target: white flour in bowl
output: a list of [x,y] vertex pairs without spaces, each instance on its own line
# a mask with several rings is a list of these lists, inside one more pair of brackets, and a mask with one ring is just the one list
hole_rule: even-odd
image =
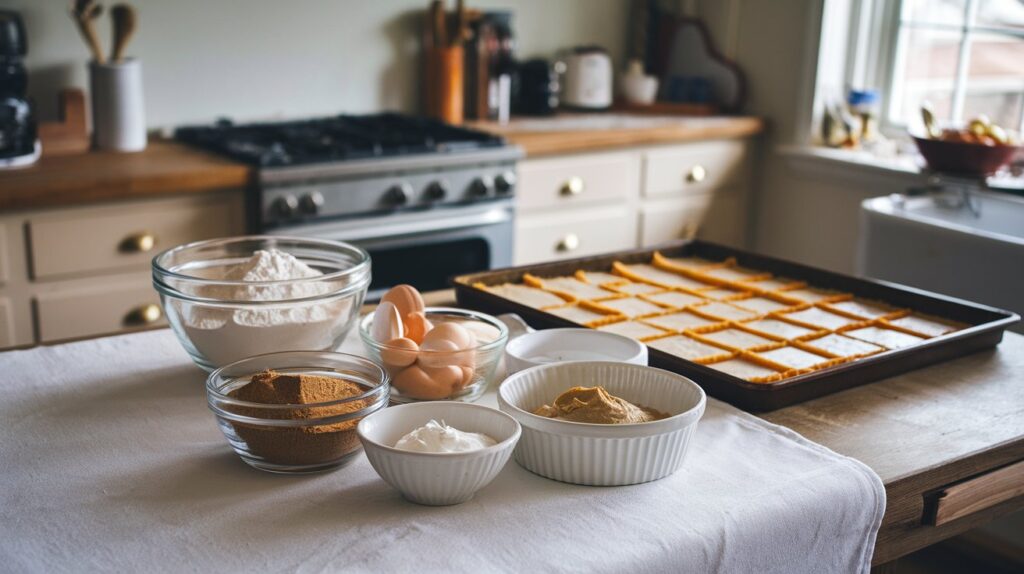
[[[207,307],[181,301],[182,327],[195,347],[209,362],[219,366],[254,355],[272,352],[294,350],[330,350],[349,317],[352,302],[347,300],[319,303],[287,304],[271,307],[229,308]],[[287,253],[272,249],[257,251],[245,262],[218,270],[213,276],[204,274],[204,278],[246,282],[277,281],[317,277],[323,274]],[[331,284],[316,282],[303,282],[294,284],[217,286],[206,286],[198,294],[207,298],[236,301],[280,301],[317,296],[330,292]]]

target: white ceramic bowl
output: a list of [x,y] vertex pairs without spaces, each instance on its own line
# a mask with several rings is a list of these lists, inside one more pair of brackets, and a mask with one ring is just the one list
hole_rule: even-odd
[[[458,504],[470,500],[474,494],[493,480],[508,461],[521,434],[520,424],[512,417],[493,408],[461,402],[444,402],[436,401],[401,405],[383,409],[363,419],[357,427],[357,432],[371,465],[386,482],[401,492],[404,497],[415,503],[434,506]],[[495,445],[479,450],[462,453],[421,453],[396,449],[393,445],[407,433],[427,423],[432,419],[441,421],[461,431],[483,433],[499,442]]]
[[[498,390],[499,407],[522,424],[522,437],[515,451],[516,461],[527,470],[551,479],[577,484],[606,486],[634,484],[660,479],[681,468],[697,423],[705,410],[706,398],[704,391],[690,379],[664,370],[618,362],[584,362],[580,361],[535,366],[510,376]],[[561,421],[532,414],[533,410],[544,404],[549,404],[559,395],[573,386],[603,386],[609,393],[636,404],[669,413],[669,418],[647,423],[607,425]]]
[[537,365],[569,361],[613,361],[647,366],[648,352],[646,345],[630,338],[617,334],[581,328],[561,328],[533,332],[522,335],[510,341],[506,347],[506,366],[510,374]]

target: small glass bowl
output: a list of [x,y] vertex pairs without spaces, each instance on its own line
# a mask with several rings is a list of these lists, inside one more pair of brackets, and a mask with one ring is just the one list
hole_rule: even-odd
[[[445,322],[456,322],[462,324],[476,335],[485,331],[494,335],[493,339],[466,350],[456,351],[418,351],[414,362],[407,366],[397,366],[384,360],[381,354],[389,351],[408,352],[404,349],[391,347],[373,339],[369,331],[374,317],[372,312],[363,317],[360,323],[359,334],[371,359],[384,367],[391,379],[392,403],[407,403],[428,400],[453,400],[471,402],[479,398],[493,381],[508,338],[508,330],[504,323],[490,315],[469,310],[443,307],[427,307],[425,311],[426,318],[435,325]],[[436,372],[451,366],[463,368],[463,377],[456,383],[439,391],[423,394],[406,384],[403,372],[411,367],[423,368],[424,372]]]
[[[361,357],[341,353],[312,351],[298,351],[266,354],[237,361],[212,372],[206,382],[208,406],[215,414],[219,428],[242,460],[257,469],[276,473],[299,474],[332,470],[346,465],[362,448],[355,426],[362,418],[389,405],[389,378],[380,365]],[[360,395],[331,401],[303,404],[270,404],[245,401],[229,397],[231,392],[250,382],[253,375],[269,369],[282,374],[302,374],[332,377],[356,384],[367,390]]]
[[[335,349],[353,327],[370,283],[370,257],[359,247],[336,241],[272,236],[243,236],[185,244],[160,253],[152,261],[153,283],[169,323],[181,344],[196,364],[208,371],[244,358],[272,352]],[[304,279],[249,282],[220,279],[226,270],[249,259],[256,251],[276,249],[290,254],[324,275]],[[298,297],[289,297],[289,292],[303,294]]]

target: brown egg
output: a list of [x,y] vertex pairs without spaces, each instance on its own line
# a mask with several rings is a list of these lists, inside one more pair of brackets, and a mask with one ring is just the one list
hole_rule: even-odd
[[448,390],[448,396],[460,387],[464,375],[460,367],[454,366],[446,366],[437,368],[423,367],[423,371],[438,385],[445,386]]
[[467,329],[456,323],[447,322],[437,324],[424,335],[422,346],[424,350],[444,350],[437,345],[442,341],[449,341],[455,343],[457,349],[466,349],[472,347],[475,340],[473,336]]
[[406,317],[409,313],[418,312],[423,312],[424,308],[424,302],[419,292],[413,287],[409,285],[398,285],[393,287],[382,296],[381,302],[389,302],[393,304],[398,308],[401,317]]
[[425,316],[424,312],[414,312],[404,316],[405,336],[420,345],[423,341],[425,334],[433,328],[432,324]]
[[393,304],[386,302],[381,302],[374,312],[373,319],[369,329],[371,337],[378,342],[382,342],[398,338],[403,336],[404,327],[402,317],[397,309]]
[[441,373],[437,380],[417,365],[412,365],[403,370],[395,376],[392,382],[393,386],[402,393],[412,398],[434,400],[446,398],[452,394],[452,385],[447,379],[452,375]]
[[455,389],[457,391],[469,386],[472,382],[473,377],[475,373],[475,369],[471,367],[465,366],[461,366],[460,368],[462,372],[462,379]]
[[390,340],[383,344],[380,352],[382,361],[386,367],[404,367],[410,365],[416,361],[419,347],[412,339],[402,337]]
[[446,340],[438,340],[432,342],[429,349],[425,346],[421,346],[421,351],[418,356],[418,361],[421,366],[437,368],[456,364],[460,354],[460,350],[456,344],[452,341]]

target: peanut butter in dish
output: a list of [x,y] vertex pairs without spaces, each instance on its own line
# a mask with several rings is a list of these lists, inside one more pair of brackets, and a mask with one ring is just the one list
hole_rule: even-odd
[[610,395],[602,386],[590,387],[580,387],[576,386],[566,391],[556,398],[552,405],[543,405],[535,410],[533,414],[559,420],[596,424],[620,424],[649,422],[666,418],[670,415],[651,408],[635,405],[623,399]]

